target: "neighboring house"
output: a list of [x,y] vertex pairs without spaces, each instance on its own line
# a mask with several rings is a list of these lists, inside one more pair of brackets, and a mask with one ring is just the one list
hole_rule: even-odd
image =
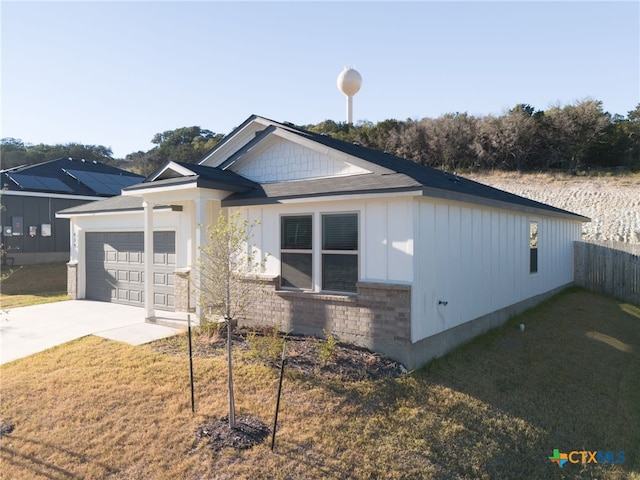
[[0,212],[0,220],[2,227],[2,243],[6,254],[3,258],[3,263],[28,264],[68,260],[70,245],[69,219],[55,219],[55,212],[64,209],[121,194],[121,189],[142,181],[144,177],[98,162],[64,158],[38,164],[18,167],[0,171],[0,202],[3,208]]
[[265,274],[255,286],[260,291],[241,324],[276,324],[300,333],[322,334],[324,328],[341,338],[389,355],[413,369],[573,283],[573,242],[580,239],[585,217],[527,199],[391,155],[253,115],[229,135],[197,165],[169,162],[140,184],[124,189],[122,196],[65,210],[58,216],[70,219],[73,234],[69,278],[70,296],[145,306],[147,319],[153,319],[156,309],[193,310],[193,270],[200,247],[206,240],[204,225],[213,224],[219,212],[239,212],[250,221],[259,220],[252,240],[263,256],[268,254]]

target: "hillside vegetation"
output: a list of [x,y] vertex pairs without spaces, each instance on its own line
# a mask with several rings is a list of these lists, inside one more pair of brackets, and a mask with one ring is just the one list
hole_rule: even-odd
[[[640,169],[640,104],[623,116],[603,111],[602,102],[588,99],[574,104],[539,110],[528,104],[519,104],[501,115],[474,116],[464,112],[453,112],[434,118],[398,120],[390,119],[379,122],[359,121],[355,125],[327,120],[315,125],[304,125],[305,129],[401,156],[421,164],[453,171],[467,170],[481,171],[492,170],[525,171],[552,170],[570,172],[582,170],[609,168]],[[193,125],[159,133],[150,140],[155,146],[147,152],[132,152],[123,159],[114,159],[110,149],[100,145],[31,145],[14,138],[5,138],[0,141],[0,153],[4,168],[70,156],[107,163],[145,175],[149,174],[165,161],[170,160],[195,163],[223,139],[223,135]]]

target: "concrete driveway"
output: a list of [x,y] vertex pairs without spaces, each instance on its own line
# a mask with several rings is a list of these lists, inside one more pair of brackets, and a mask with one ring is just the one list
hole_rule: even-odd
[[[110,303],[82,300],[60,302],[9,309],[0,314],[0,364],[33,354],[72,340],[89,335],[94,335],[113,340],[125,342],[134,345],[140,345],[179,333],[183,329],[145,323],[145,312],[143,308]],[[164,312],[156,312],[173,320],[181,319],[179,314]]]

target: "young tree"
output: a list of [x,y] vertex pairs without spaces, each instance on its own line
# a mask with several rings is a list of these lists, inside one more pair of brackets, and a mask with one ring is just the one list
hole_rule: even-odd
[[200,304],[206,314],[211,316],[210,320],[218,321],[223,320],[227,326],[228,383],[229,403],[229,428],[235,428],[235,408],[233,390],[232,359],[232,345],[231,341],[232,323],[243,315],[249,303],[251,296],[256,295],[255,282],[251,282],[265,269],[266,256],[262,258],[260,252],[251,244],[252,230],[258,223],[250,223],[238,213],[227,216],[220,211],[216,224],[207,226],[207,244],[200,247],[197,269]]

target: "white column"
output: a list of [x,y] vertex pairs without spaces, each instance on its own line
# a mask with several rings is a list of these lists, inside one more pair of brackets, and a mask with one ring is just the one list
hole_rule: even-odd
[[346,107],[346,114],[347,124],[352,124],[353,122],[352,114],[353,108],[353,96],[347,96]]
[[153,274],[154,274],[153,263],[153,234],[154,230],[153,223],[153,204],[147,201],[143,201],[144,213],[144,273],[145,295],[144,300],[147,320],[155,318],[154,301]]

